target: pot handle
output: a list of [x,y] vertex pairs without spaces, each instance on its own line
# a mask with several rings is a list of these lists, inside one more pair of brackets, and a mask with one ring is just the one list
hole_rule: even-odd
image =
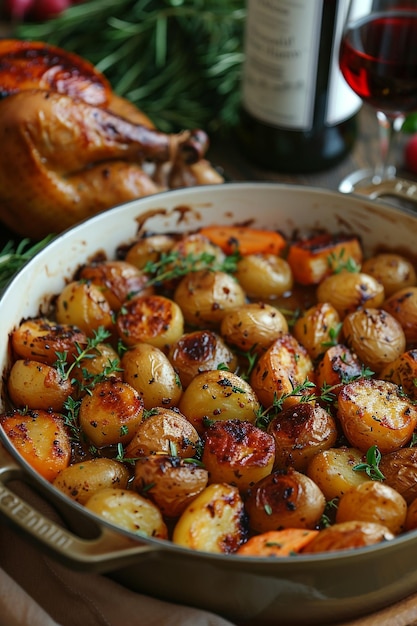
[[417,183],[406,179],[398,178],[392,178],[377,184],[366,187],[356,187],[352,192],[356,195],[366,196],[371,199],[377,199],[387,197],[392,197],[412,203],[417,204]]
[[19,481],[28,484],[27,474],[1,443],[0,445],[0,515],[13,526],[24,532],[27,537],[35,542],[46,553],[72,568],[104,573],[126,565],[137,559],[140,555],[155,551],[154,547],[142,544],[138,541],[93,520],[97,531],[96,536],[90,540],[79,537],[36,509],[26,499],[21,497],[7,486],[12,481]]

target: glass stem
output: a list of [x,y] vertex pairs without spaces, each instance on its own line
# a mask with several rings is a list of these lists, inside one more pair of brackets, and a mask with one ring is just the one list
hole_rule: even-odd
[[395,177],[396,173],[396,168],[392,161],[392,156],[396,138],[404,121],[404,116],[400,115],[392,117],[379,110],[377,116],[379,136],[380,163],[376,166],[373,181],[374,183],[378,183],[384,180]]

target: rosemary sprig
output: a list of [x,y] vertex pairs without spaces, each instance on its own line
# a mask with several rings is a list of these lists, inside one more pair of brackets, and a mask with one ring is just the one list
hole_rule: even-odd
[[32,258],[53,239],[53,235],[50,235],[40,241],[33,244],[30,239],[26,238],[21,241],[16,245],[13,241],[8,241],[0,252],[0,289],[3,289],[17,272]]
[[116,92],[134,102],[148,114],[160,130],[171,132],[190,127],[202,127],[210,131],[236,124],[240,99],[239,85],[243,58],[243,33],[246,10],[245,0],[120,0],[90,0],[71,7],[57,18],[41,23],[27,23],[18,25],[14,34],[22,39],[38,39],[75,52],[89,60],[106,75]]

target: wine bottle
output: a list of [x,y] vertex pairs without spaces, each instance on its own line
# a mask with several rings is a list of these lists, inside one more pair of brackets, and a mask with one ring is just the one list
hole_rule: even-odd
[[275,171],[301,173],[323,170],[340,162],[351,150],[357,134],[357,114],[362,102],[347,85],[339,69],[338,52],[343,22],[348,6],[348,0],[254,0],[248,0],[245,36],[245,57],[243,68],[241,117],[237,132],[242,149],[246,156],[261,166]]

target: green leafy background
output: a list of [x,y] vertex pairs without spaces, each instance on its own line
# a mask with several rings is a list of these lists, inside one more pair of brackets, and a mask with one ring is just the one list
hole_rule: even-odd
[[246,13],[244,0],[90,0],[85,3],[74,5],[58,18],[40,23],[25,23],[16,27],[14,35],[20,38],[40,40],[75,52],[94,63],[107,77],[118,94],[126,97],[143,109],[160,129],[166,132],[175,132],[182,128],[201,127],[211,132],[232,127],[236,124],[240,99],[240,82],[243,53],[244,22]]

